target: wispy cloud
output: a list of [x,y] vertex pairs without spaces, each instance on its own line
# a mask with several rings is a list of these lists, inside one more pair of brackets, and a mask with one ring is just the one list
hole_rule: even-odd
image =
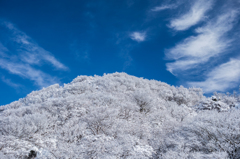
[[0,59],[0,67],[7,70],[12,74],[18,75],[21,77],[35,81],[35,84],[41,87],[45,87],[55,83],[56,83],[60,82],[55,78],[41,71],[34,68],[27,64],[21,63],[17,63],[9,61],[2,59]]
[[240,79],[240,60],[238,59],[231,59],[229,62],[222,64],[219,66],[215,68],[210,72],[207,75],[207,77],[205,81],[199,82],[189,82],[188,85],[202,88],[205,92],[206,93],[210,93],[215,91],[219,91],[223,92],[231,88],[238,86]]
[[[41,47],[28,36],[23,32],[16,28],[12,23],[6,22],[1,22],[0,26],[6,30],[6,37],[8,37],[7,46],[11,46],[10,50],[1,43],[0,44],[1,49],[0,50],[0,68],[7,70],[9,73],[17,75],[23,78],[29,79],[35,82],[35,84],[41,87],[47,86],[51,84],[59,82],[57,79],[47,74],[40,70],[35,68],[35,65],[40,66],[46,63],[52,65],[56,69],[65,71],[69,69],[65,65],[58,61],[52,54]],[[5,80],[5,83],[11,85],[11,83],[9,80]],[[7,40],[5,39],[0,39],[1,40]]]
[[188,12],[184,14],[177,18],[171,20],[169,27],[178,31],[181,31],[186,30],[192,26],[196,25],[198,23],[203,20],[204,20],[206,12],[211,9],[211,8],[213,4],[213,0],[198,0],[193,2],[195,3],[193,4]]
[[0,55],[1,57],[5,57],[8,56],[4,53],[8,51],[8,50],[0,41]]
[[140,42],[145,41],[146,37],[146,32],[134,32],[130,34],[130,38],[135,41]]
[[166,50],[165,54],[168,59],[177,60],[174,62],[167,64],[167,70],[174,74],[191,69],[196,67],[200,64],[206,63],[210,58],[218,55],[225,52],[227,48],[231,45],[232,39],[227,36],[226,37],[226,33],[232,29],[235,20],[237,16],[237,12],[233,11],[220,15],[217,20],[213,20],[204,26],[196,29],[197,36],[192,36],[187,38],[178,44],[174,47],[170,49]]
[[18,88],[22,86],[23,85],[17,84],[11,81],[11,79],[8,79],[4,77],[6,76],[2,76],[1,79],[3,82],[10,86],[14,88]]
[[151,11],[156,12],[165,10],[169,9],[173,9],[177,7],[177,5],[172,4],[170,5],[169,3],[168,5],[164,5],[155,7],[152,9],[151,10]]
[[68,69],[65,65],[60,62],[49,52],[44,49],[37,44],[28,36],[23,32],[18,29],[11,23],[7,22],[3,22],[2,25],[9,29],[9,31],[11,31],[12,40],[15,41],[18,45],[18,49],[21,54],[20,59],[30,64],[39,64],[42,60],[51,64],[56,68],[62,70],[66,70]]

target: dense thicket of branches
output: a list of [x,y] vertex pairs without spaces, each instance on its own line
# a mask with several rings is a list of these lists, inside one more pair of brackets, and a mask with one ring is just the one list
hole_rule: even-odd
[[1,159],[26,158],[32,153],[36,152],[39,159],[52,158],[63,159],[67,158],[76,159],[104,159],[115,159],[119,158],[134,159],[154,158],[167,159],[193,159],[240,158],[240,112],[237,108],[237,103],[239,103],[239,98],[235,93],[233,96],[220,94],[216,94],[212,99],[204,97],[201,89],[195,88],[174,87],[158,81],[139,78],[122,73],[115,73],[102,76],[79,76],[70,83],[61,87],[57,84],[31,93],[26,97],[10,104],[0,107],[0,153]]

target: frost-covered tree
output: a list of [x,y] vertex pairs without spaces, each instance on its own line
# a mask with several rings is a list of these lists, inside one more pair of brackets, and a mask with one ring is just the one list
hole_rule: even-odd
[[[217,101],[213,100],[204,96],[202,90],[198,88],[189,88],[169,86],[168,84],[153,80],[149,80],[128,75],[124,73],[115,73],[102,76],[80,76],[74,79],[71,83],[60,86],[56,84],[38,91],[34,91],[25,97],[9,104],[0,107],[0,153],[1,159],[14,158],[29,158],[29,156],[34,156],[33,152],[36,152],[36,158],[41,159],[55,158],[60,159],[70,158],[75,159],[101,159],[105,158],[110,159],[124,158],[125,159],[164,158],[168,159],[175,158],[189,158],[193,159],[208,158],[239,158],[239,128],[240,120],[238,116],[239,112],[236,108],[239,101],[239,96],[235,95],[231,96],[216,94]],[[215,111],[224,107],[222,106],[229,108],[224,111]],[[203,109],[206,105],[212,109]]]
[[[235,159],[240,158],[240,121],[239,110],[234,110],[227,112],[220,113],[214,110],[209,111],[200,113],[191,120],[190,120],[185,123],[180,127],[176,128],[174,132],[169,135],[166,139],[163,145],[165,151],[162,151],[161,154],[162,156],[166,156],[170,155],[169,152],[174,152],[175,156],[183,154],[187,156],[194,156],[196,152],[204,155],[214,156],[219,153],[225,153],[226,158]],[[208,157],[213,158],[215,157]]]

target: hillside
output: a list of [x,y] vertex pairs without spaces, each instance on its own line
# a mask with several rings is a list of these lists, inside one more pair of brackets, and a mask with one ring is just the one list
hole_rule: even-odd
[[39,91],[34,91],[25,98],[20,99],[7,105],[0,107],[0,153],[1,159],[28,158],[35,153],[38,159],[69,159],[115,159],[119,158],[134,159],[156,158],[165,159],[205,159],[228,158],[235,159],[240,158],[240,110],[236,108],[240,98],[236,95],[229,96],[218,94],[211,98],[204,97],[201,89],[197,88],[192,88],[176,87],[154,80],[149,80],[128,75],[124,73],[115,73],[102,76],[79,76],[70,83],[66,84],[62,87],[57,84],[50,86]]

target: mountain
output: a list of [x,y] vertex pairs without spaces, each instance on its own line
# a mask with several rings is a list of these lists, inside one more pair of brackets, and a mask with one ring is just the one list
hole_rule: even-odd
[[38,91],[33,91],[24,98],[18,100],[7,105],[0,107],[0,153],[1,159],[25,158],[50,159],[115,159],[119,158],[130,159],[146,159],[150,158],[171,159],[181,159],[188,158],[193,159],[240,158],[240,111],[237,106],[240,100],[238,95],[232,95],[216,94],[211,98],[205,97],[201,89],[195,88],[174,87],[162,82],[135,77],[124,73],[114,73],[101,76],[79,76],[70,83],[63,86],[56,84]]

